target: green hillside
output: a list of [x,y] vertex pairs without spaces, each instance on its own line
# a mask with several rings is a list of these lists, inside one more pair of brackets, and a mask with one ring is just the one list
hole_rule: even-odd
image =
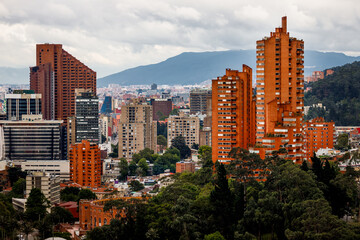
[[311,84],[312,90],[305,94],[305,106],[311,106],[312,104],[321,103],[326,107],[326,111],[318,108],[310,108],[310,110],[308,118],[319,116],[323,116],[328,121],[333,120],[337,126],[360,126],[360,62],[353,62],[353,63],[338,67],[331,68],[334,70],[334,74],[326,77],[323,79]]

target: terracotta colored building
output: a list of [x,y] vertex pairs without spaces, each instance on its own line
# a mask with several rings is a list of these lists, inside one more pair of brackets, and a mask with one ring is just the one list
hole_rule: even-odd
[[275,32],[271,32],[270,37],[266,37],[261,40],[257,41],[256,53],[257,57],[256,83],[257,87],[256,104],[256,143],[259,147],[254,150],[258,153],[264,159],[266,154],[271,155],[273,151],[278,151],[282,148],[286,154],[286,158],[295,161],[302,161],[302,126],[304,103],[303,101],[304,97],[304,41],[291,37],[287,31],[287,20],[284,16],[282,19],[282,27],[276,28]]
[[311,161],[311,157],[313,156],[313,153],[322,148],[334,148],[334,142],[335,126],[334,122],[325,122],[323,118],[319,117],[305,122],[303,126],[303,133],[304,141],[303,139],[304,144],[303,148],[305,156],[304,155],[304,160]]
[[48,120],[55,120],[55,94],[53,70],[50,63],[46,63],[34,67],[30,67],[30,89],[37,93],[42,93],[42,107],[41,111],[43,116],[43,119]]
[[327,69],[326,72],[326,76],[332,75],[334,72],[332,69]]
[[118,213],[121,217],[125,217],[125,212],[118,209],[114,207],[108,211],[104,212],[104,206],[107,201],[116,200],[121,200],[130,201],[134,199],[140,200],[144,198],[138,197],[124,197],[122,198],[118,198],[99,200],[80,200],[79,207],[79,220],[81,229],[86,230],[90,230],[94,228],[110,224],[111,219],[114,219],[118,217]]
[[70,161],[70,180],[79,184],[82,186],[95,187],[99,187],[101,183],[101,171],[102,167],[100,155],[100,148],[95,144],[90,144],[90,141],[84,140],[80,143],[78,143],[71,146],[69,151],[70,155],[69,157]]
[[168,117],[172,110],[172,100],[170,99],[151,99],[150,102],[153,108],[153,121],[156,121],[163,120]]
[[253,129],[255,129],[255,124],[253,115],[255,106],[253,101],[252,82],[252,69],[244,64],[243,67],[243,73],[236,70],[226,69],[226,74],[222,77],[212,80],[212,156],[213,162],[220,161],[218,162],[227,163],[232,160],[232,159],[227,156],[233,147],[247,148],[255,143],[255,138]]
[[190,162],[180,161],[182,162],[177,162],[176,165],[176,173],[180,173],[185,172],[185,171],[194,173],[195,171],[195,162]]
[[62,44],[36,44],[36,67],[31,67],[30,80],[30,89],[35,90],[35,93],[42,93],[46,98],[47,102],[50,98],[50,102],[44,103],[46,107],[45,108],[46,117],[51,119],[51,115],[54,114],[54,119],[63,120],[66,124],[67,118],[75,115],[75,88],[91,89],[96,95],[96,72],[92,70],[62,48]]

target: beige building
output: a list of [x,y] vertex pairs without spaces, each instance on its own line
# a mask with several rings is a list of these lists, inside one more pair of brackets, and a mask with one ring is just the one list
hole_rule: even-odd
[[69,181],[70,179],[70,167],[69,160],[52,160],[48,161],[44,160],[26,160],[20,161],[14,160],[13,163],[14,165],[19,166],[20,164],[22,172],[23,171],[30,172],[35,172],[40,171],[45,173],[49,175],[52,175],[59,176],[61,181]]
[[51,203],[51,204],[60,203],[60,178],[59,176],[49,175],[43,172],[34,172],[26,176],[26,198],[28,198],[30,193],[33,188],[37,188],[41,190],[41,191],[45,196]]
[[198,117],[192,117],[188,115],[186,115],[182,112],[180,112],[178,117],[173,115],[168,118],[168,133],[167,137],[168,143],[168,147],[170,147],[173,139],[178,136],[183,136],[187,145],[191,148],[191,147],[195,142],[195,144],[199,144],[199,139],[200,121]]
[[123,107],[122,106],[118,132],[119,140],[119,158],[123,157],[127,159],[131,159],[134,153],[137,153],[145,148],[149,148],[156,151],[157,137],[157,127],[156,122],[153,121],[153,113],[152,106],[144,104],[131,103]]

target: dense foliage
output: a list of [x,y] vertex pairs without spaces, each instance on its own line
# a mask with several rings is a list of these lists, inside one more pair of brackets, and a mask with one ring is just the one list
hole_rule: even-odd
[[310,119],[318,116],[325,117],[326,122],[327,121],[333,120],[337,126],[356,126],[360,125],[360,62],[353,62],[355,63],[343,65],[345,66],[331,68],[335,71],[332,75],[327,76],[323,79],[313,83],[309,86],[313,89],[305,94],[305,106],[312,106],[313,104],[322,103],[327,109],[319,108],[311,108],[307,117]]
[[[209,165],[194,173],[186,173],[173,175],[175,182],[167,187],[160,190],[158,195],[148,200],[147,203],[141,202],[126,203],[109,201],[107,208],[117,207],[125,210],[125,216],[116,218],[108,225],[96,228],[88,233],[88,239],[234,239],[360,239],[360,225],[356,222],[346,222],[342,218],[356,217],[358,210],[358,192],[356,180],[358,173],[349,167],[345,174],[341,174],[336,167],[328,162],[313,157],[313,166],[308,166],[305,162],[301,167],[275,157],[261,162],[258,156],[241,149],[236,149],[231,153],[239,161],[248,162],[241,165],[224,165],[217,163],[215,175],[209,161],[211,157],[211,148],[201,147],[200,156],[202,162]],[[267,174],[266,181],[260,182],[247,170],[242,168],[254,168]]]
[[77,202],[81,199],[96,199],[96,195],[89,189],[80,189],[76,187],[66,187],[60,191],[60,197],[61,201],[67,202],[68,201],[77,201]]
[[180,152],[180,157],[181,159],[185,159],[191,156],[191,149],[187,145],[184,137],[182,136],[178,136],[173,139],[172,140],[171,148],[175,148],[179,150]]
[[125,159],[121,159],[119,165],[121,175],[118,178],[125,181],[127,176],[145,176],[149,174],[150,167],[148,163],[153,164],[152,172],[153,176],[162,173],[167,169],[174,173],[176,169],[176,162],[180,161],[180,151],[176,148],[171,148],[167,149],[163,155],[155,154],[154,155],[154,151],[148,148],[144,148],[146,149],[139,151],[139,153],[134,154],[132,159],[129,164]]

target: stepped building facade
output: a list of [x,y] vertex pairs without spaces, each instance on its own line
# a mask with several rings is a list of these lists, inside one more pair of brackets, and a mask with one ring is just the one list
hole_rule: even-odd
[[252,69],[244,64],[242,72],[235,70],[226,69],[226,74],[212,81],[212,156],[213,162],[229,163],[232,159],[228,155],[232,148],[238,147],[248,149],[255,141],[255,118],[254,120],[255,102],[253,101],[252,80]]
[[263,159],[267,155],[271,155],[275,152],[300,164],[303,158],[302,150],[303,132],[302,127],[304,103],[304,41],[291,37],[287,31],[287,18],[283,17],[281,27],[275,29],[275,32],[271,32],[270,37],[266,37],[261,40],[257,41],[256,54],[256,61],[257,65],[256,74],[256,85],[257,89],[256,102],[256,142],[257,146],[253,151],[259,153]]
[[96,72],[88,67],[62,48],[62,44],[36,44],[36,67],[30,68],[30,88],[44,97],[43,102],[44,105],[43,110],[45,119],[50,119],[63,120],[66,124],[67,118],[75,115],[75,88],[91,89],[96,95]]

